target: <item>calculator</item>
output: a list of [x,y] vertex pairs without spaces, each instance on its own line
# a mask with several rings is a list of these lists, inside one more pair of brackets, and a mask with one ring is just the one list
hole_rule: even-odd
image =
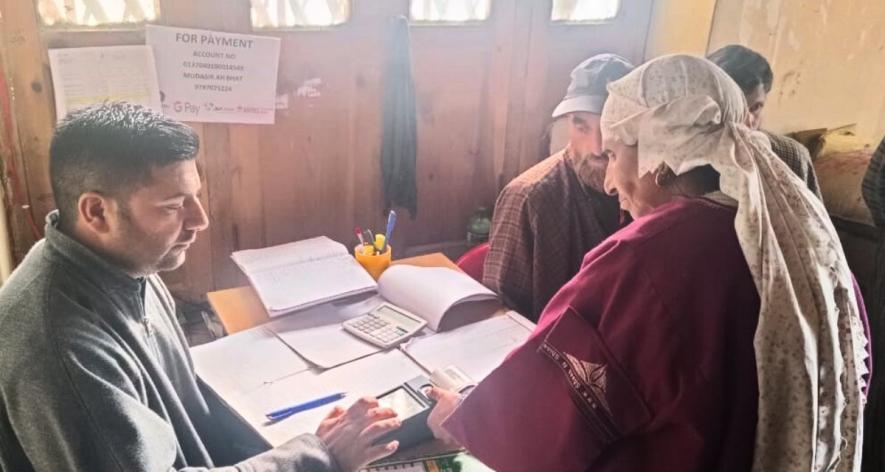
[[405,340],[421,330],[427,324],[425,320],[403,309],[389,303],[383,303],[366,314],[343,322],[343,328],[350,333],[370,343],[383,348],[391,347]]

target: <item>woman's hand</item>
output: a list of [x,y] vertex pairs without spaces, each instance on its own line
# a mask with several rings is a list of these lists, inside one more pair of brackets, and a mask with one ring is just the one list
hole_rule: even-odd
[[451,447],[460,447],[456,440],[442,427],[442,423],[455,411],[460,404],[461,400],[461,395],[455,392],[433,387],[427,394],[429,398],[435,400],[436,404],[428,418],[428,425],[436,438],[441,440]]

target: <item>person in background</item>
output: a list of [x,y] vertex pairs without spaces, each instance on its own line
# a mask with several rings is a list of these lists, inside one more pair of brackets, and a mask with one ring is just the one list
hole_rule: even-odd
[[438,401],[427,422],[438,438],[463,446],[495,470],[504,471],[853,471],[859,468],[865,384],[869,371],[864,308],[835,231],[824,207],[773,153],[764,135],[746,126],[747,106],[739,88],[721,69],[702,57],[675,55],[654,59],[612,84],[601,118],[603,145],[609,158],[604,188],[636,219],[587,254],[580,272],[551,299],[530,339],[465,396],[435,388],[429,394]]
[[620,214],[616,198],[604,194],[603,183],[606,161],[600,149],[599,116],[607,95],[606,85],[628,73],[633,67],[625,58],[612,54],[600,54],[585,60],[572,71],[570,84],[565,97],[552,113],[554,118],[567,117],[569,124],[569,143],[565,149],[545,159],[511,181],[501,192],[495,205],[489,242],[490,248],[484,264],[483,282],[502,297],[505,303],[529,319],[535,321],[549,300],[578,270],[584,254],[618,229]]
[[[760,54],[744,46],[734,44],[722,47],[709,55],[708,59],[718,65],[738,84],[745,96],[749,111],[748,119],[750,128],[759,130],[762,123],[762,114],[773,83],[773,73],[768,61]],[[818,198],[822,199],[817,178],[808,149],[797,141],[789,137],[762,130],[767,136],[771,144],[772,151],[791,168],[794,172]]]
[[[108,103],[73,112],[57,127],[50,146],[50,178],[58,210],[48,215],[44,239],[37,242],[0,291],[0,453],[0,471],[211,471],[231,445],[231,437],[218,425],[223,412],[210,410],[198,386],[186,341],[176,319],[173,299],[157,273],[175,269],[183,263],[188,249],[209,222],[199,200],[201,184],[195,161],[199,143],[197,135],[187,126],[134,104]],[[230,471],[353,471],[396,450],[397,442],[372,446],[374,439],[400,425],[393,411],[366,397],[347,409],[335,408],[314,434],[305,435],[221,470]]]
[[[871,314],[870,319],[871,340],[874,366],[882,366],[882,361],[885,357],[885,295],[885,137],[874,151],[862,183],[862,194],[864,201],[869,209],[874,223],[879,232],[875,256],[873,281],[868,293],[868,307]],[[882,446],[885,439],[885,375],[876,374],[871,379],[869,402],[865,412],[863,470],[872,472],[885,470],[885,450]]]

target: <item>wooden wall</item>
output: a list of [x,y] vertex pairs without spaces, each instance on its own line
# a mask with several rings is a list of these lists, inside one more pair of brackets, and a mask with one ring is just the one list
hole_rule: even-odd
[[[190,251],[186,265],[166,278],[180,293],[198,298],[207,291],[245,283],[228,256],[234,250],[282,243],[322,234],[352,245],[354,225],[382,229],[384,221],[379,159],[381,126],[382,68],[390,17],[408,12],[408,0],[354,0],[350,22],[330,29],[261,32],[282,38],[278,93],[289,95],[289,109],[278,110],[275,125],[191,124],[203,139],[199,160],[204,176],[204,199],[212,224]],[[540,158],[540,143],[550,113],[565,91],[571,67],[595,52],[614,51],[636,61],[642,59],[653,0],[622,0],[620,16],[611,22],[593,25],[554,25],[549,22],[551,0],[494,0],[489,21],[465,25],[417,25],[412,28],[412,55],[418,107],[418,217],[411,221],[404,212],[392,243],[396,252],[411,246],[462,239],[469,216],[478,205],[492,206],[499,187]],[[0,0],[2,50],[12,104],[12,129],[17,141],[3,157],[7,172],[16,163],[29,209],[9,209],[17,258],[35,241],[26,218],[30,212],[39,226],[53,206],[47,171],[48,145],[55,119],[47,48],[144,43],[144,30],[77,32],[40,28],[32,0]],[[160,24],[250,33],[248,0],[160,0]],[[298,97],[294,93],[306,80],[321,79],[318,98]]]

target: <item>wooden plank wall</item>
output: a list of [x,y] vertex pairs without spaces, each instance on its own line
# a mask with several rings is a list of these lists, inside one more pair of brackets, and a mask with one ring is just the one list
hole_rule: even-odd
[[[207,291],[246,283],[228,256],[234,250],[276,244],[321,234],[352,244],[353,225],[382,229],[384,221],[379,159],[385,42],[392,16],[408,13],[408,0],[354,0],[350,20],[342,26],[324,29],[259,32],[283,39],[277,93],[289,95],[289,109],[278,110],[275,125],[191,124],[203,139],[199,162],[204,178],[204,199],[212,224],[189,253],[186,265],[166,278],[181,295],[199,298]],[[464,238],[466,221],[477,206],[492,206],[499,187],[541,158],[540,143],[550,113],[565,91],[571,67],[595,52],[614,51],[636,61],[642,59],[653,0],[623,0],[619,17],[604,24],[563,25],[549,23],[551,0],[494,0],[489,21],[463,25],[417,25],[412,28],[412,55],[418,107],[418,216],[413,220],[403,215],[392,243],[396,249]],[[1,49],[13,99],[13,118],[18,141],[19,152],[2,158],[17,164],[32,215],[39,225],[53,206],[47,171],[48,147],[55,119],[47,48],[139,44],[144,42],[144,30],[75,32],[40,28],[33,0],[0,0]],[[160,24],[251,33],[248,0],[160,0]],[[15,255],[20,258],[34,241],[23,211],[14,209],[9,214],[14,230]],[[297,97],[296,90],[312,78],[320,81],[318,97]]]

